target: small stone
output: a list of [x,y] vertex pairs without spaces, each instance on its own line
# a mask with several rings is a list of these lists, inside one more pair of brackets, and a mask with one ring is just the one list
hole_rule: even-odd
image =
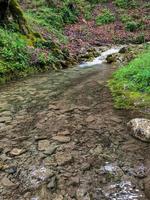
[[55,156],[57,164],[61,166],[64,165],[71,163],[73,161],[73,157],[70,153],[66,154],[68,153],[64,153],[60,152],[61,153],[57,153]]
[[76,193],[77,200],[90,200],[89,194],[87,193],[86,189],[80,187],[80,189],[79,187]]
[[0,117],[0,123],[1,123],[8,122],[6,123],[11,122],[12,118],[10,117]]
[[65,136],[70,135],[70,134],[69,130],[65,130],[65,131],[58,132],[57,135],[60,136]]
[[38,169],[35,169],[31,174],[31,178],[35,180],[42,181],[47,180],[52,177],[54,176],[54,172],[50,169],[44,168],[46,167],[42,167]]
[[23,149],[21,149],[15,148],[11,150],[10,155],[13,156],[18,156],[22,154],[24,152]]
[[106,59],[107,63],[111,63],[116,62],[116,55],[114,54],[110,55],[108,55]]
[[70,142],[71,138],[67,136],[54,136],[52,139],[61,143],[66,143]]
[[91,154],[96,155],[100,155],[102,153],[103,149],[101,145],[98,145],[95,149],[91,149],[90,152]]
[[80,178],[78,177],[72,177],[70,183],[71,184],[69,185],[78,186],[80,182]]
[[0,170],[4,170],[8,168],[8,165],[6,164],[2,161],[0,161]]
[[46,151],[43,153],[47,155],[52,155],[54,152],[55,154],[55,152],[57,148],[57,146],[55,145],[50,145]]
[[88,118],[87,116],[86,122],[90,123],[91,122],[95,121],[95,118],[93,116],[89,116]]
[[82,167],[81,166],[81,170],[84,171],[82,172],[90,170],[91,166],[89,163],[84,163]]
[[51,109],[54,110],[58,110],[59,108],[57,106],[53,105],[49,105],[48,109],[49,107],[50,111]]
[[41,151],[47,151],[49,149],[50,143],[48,140],[40,140],[38,143],[38,150]]
[[5,170],[5,172],[9,174],[13,174],[17,172],[17,167],[13,166],[15,167],[10,167]]
[[16,187],[16,184],[15,184],[8,179],[9,178],[5,177],[1,180],[1,184],[5,187],[12,188],[12,187]]
[[127,47],[122,47],[119,51],[119,53],[123,54],[127,52],[128,48],[127,50]]
[[56,168],[57,164],[54,159],[53,157],[46,157],[44,160],[44,165],[47,166],[55,166]]
[[134,118],[136,119],[132,119],[127,125],[131,133],[131,135],[138,139],[139,139],[144,142],[150,142],[150,120],[142,118]]
[[58,195],[53,199],[56,200],[63,200],[64,199],[62,195]]
[[148,176],[148,177],[144,179],[144,191],[146,195],[147,198],[150,199],[150,176]]
[[47,186],[48,189],[52,190],[56,189],[56,185],[57,185],[56,181],[56,177],[54,175],[54,178],[53,176]]

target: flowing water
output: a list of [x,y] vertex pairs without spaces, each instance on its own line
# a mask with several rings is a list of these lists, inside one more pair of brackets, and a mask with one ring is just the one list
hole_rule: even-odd
[[[108,50],[92,62],[85,63],[75,68],[69,69],[54,73],[41,74],[6,85],[0,89],[0,200],[68,200],[134,200],[147,199],[144,193],[143,184],[147,169],[147,164],[145,167],[145,161],[150,159],[146,156],[149,151],[149,146],[133,139],[128,133],[126,129],[127,118],[122,111],[116,111],[113,107],[111,96],[106,86],[108,80],[116,67],[105,64],[106,55],[120,51],[120,47]],[[141,166],[143,166],[144,171],[141,176]]]

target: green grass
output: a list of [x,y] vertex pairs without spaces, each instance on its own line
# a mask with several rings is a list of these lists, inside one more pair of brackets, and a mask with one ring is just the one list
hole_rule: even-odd
[[127,65],[120,68],[114,75],[112,79],[109,83],[110,88],[112,92],[115,102],[116,107],[119,108],[129,108],[136,105],[141,106],[150,106],[150,48],[147,50],[132,61]]

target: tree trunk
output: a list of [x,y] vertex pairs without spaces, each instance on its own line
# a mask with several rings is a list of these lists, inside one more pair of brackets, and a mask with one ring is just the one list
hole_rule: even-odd
[[18,2],[16,1],[18,0],[10,0],[9,7],[9,9],[12,15],[14,20],[18,23],[20,30],[23,34],[27,35],[31,33],[31,31],[24,16],[23,12]]
[[8,10],[9,4],[9,0],[0,0],[0,24],[3,25],[5,24],[7,20]]

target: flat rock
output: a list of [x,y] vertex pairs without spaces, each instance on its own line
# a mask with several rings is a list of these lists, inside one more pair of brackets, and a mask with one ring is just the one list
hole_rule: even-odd
[[55,154],[55,152],[57,148],[57,146],[53,144],[52,144],[47,148],[49,149],[45,149],[47,150],[43,153],[47,155],[52,155],[54,152]]
[[1,180],[1,184],[5,187],[12,188],[12,187],[16,187],[16,184],[15,184],[8,179],[9,178],[5,177]]
[[62,195],[58,195],[53,199],[56,200],[63,200],[64,199]]
[[55,190],[57,186],[57,181],[55,176],[53,176],[47,185],[47,188],[50,190]]
[[10,155],[13,156],[18,156],[22,154],[24,152],[23,149],[14,148],[10,151]]
[[144,191],[148,199],[150,199],[150,176],[144,179]]
[[0,117],[0,122],[4,123],[5,122],[11,122],[12,118],[8,116],[9,117],[5,116],[7,117]]
[[90,153],[94,155],[98,155],[102,153],[103,151],[103,149],[101,145],[99,145],[95,148],[90,150]]
[[139,139],[144,142],[150,142],[150,120],[142,118],[134,118],[136,119],[132,119],[127,125],[130,131],[131,135],[138,139]]
[[70,135],[70,134],[69,130],[65,130],[65,131],[58,132],[57,135],[60,136],[66,136]]
[[91,122],[95,121],[95,118],[93,116],[89,116],[86,118],[86,122],[90,123]]
[[54,136],[52,139],[61,143],[66,143],[70,142],[71,138],[67,136],[57,135],[59,136]]
[[50,143],[48,140],[42,140],[38,141],[38,150],[41,151],[47,151],[49,149]]
[[73,160],[73,156],[69,153],[65,153],[59,152],[61,153],[57,153],[55,156],[55,157],[57,164],[61,166],[64,165],[71,163]]

